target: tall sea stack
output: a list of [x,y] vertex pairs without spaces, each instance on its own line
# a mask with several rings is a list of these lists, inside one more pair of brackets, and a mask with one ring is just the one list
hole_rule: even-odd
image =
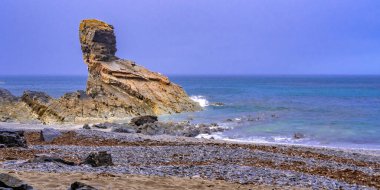
[[131,106],[140,114],[154,114],[177,113],[187,111],[194,111],[200,109],[198,105],[190,99],[181,87],[169,81],[167,77],[155,72],[152,72],[136,64],[135,62],[122,59],[115,56],[116,50],[116,39],[113,26],[101,21],[92,19],[90,20],[83,20],[80,25],[80,39],[84,62],[88,65],[89,74],[87,84],[87,94],[94,97],[99,96],[117,98],[121,104]]

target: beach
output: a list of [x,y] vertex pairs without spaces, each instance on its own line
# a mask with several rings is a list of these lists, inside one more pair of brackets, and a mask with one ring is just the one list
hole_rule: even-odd
[[119,174],[115,175],[106,173],[95,174],[87,173],[60,173],[38,172],[24,172],[16,171],[18,172],[0,170],[1,173],[7,173],[23,180],[37,189],[67,189],[73,181],[80,181],[99,189],[147,189],[152,190],[157,189],[157,190],[196,189],[218,189],[222,190],[237,189],[282,189],[274,186],[256,185],[242,185],[234,183],[230,183],[220,180],[210,180],[170,177],[164,177],[150,176]]
[[[171,136],[167,135],[146,135],[140,134],[118,133],[97,129],[81,129],[76,126],[65,129],[61,126],[53,126],[0,123],[0,129],[24,130],[29,148],[6,148],[0,149],[1,170],[18,176],[32,184],[40,179],[32,176],[49,176],[62,178],[62,182],[54,183],[57,187],[50,188],[62,189],[62,185],[75,182],[80,175],[84,179],[91,179],[85,182],[96,185],[100,184],[99,188],[104,189],[106,185],[115,185],[114,189],[119,189],[120,180],[125,178],[140,181],[146,185],[135,188],[154,189],[159,188],[155,182],[159,178],[163,189],[174,188],[178,185],[191,189],[203,188],[216,189],[253,189],[280,188],[301,189],[305,188],[322,189],[375,189],[380,187],[380,152],[375,150],[347,149],[341,149],[288,145],[241,143],[219,140]],[[81,163],[90,153],[104,151],[111,155],[114,165],[110,166],[94,167]],[[50,142],[45,142],[40,139],[40,130],[44,127],[56,128],[62,131],[62,135]],[[29,161],[41,155],[62,159],[73,164],[54,161]],[[205,184],[211,184],[210,188]]]

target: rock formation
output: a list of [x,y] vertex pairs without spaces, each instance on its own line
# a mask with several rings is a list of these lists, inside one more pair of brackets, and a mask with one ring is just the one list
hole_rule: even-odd
[[[15,97],[5,90],[0,90],[0,104],[4,104],[0,107],[0,121],[20,121],[24,122],[37,121],[44,123],[79,123],[124,120],[129,116],[168,114],[200,110],[202,108],[198,104],[191,100],[181,87],[169,81],[167,77],[155,72],[152,72],[132,61],[121,59],[116,56],[116,40],[113,27],[110,25],[98,20],[83,20],[80,24],[79,33],[84,62],[88,67],[88,74],[87,87],[86,91],[79,91],[66,94],[59,99],[55,99],[43,92],[25,91],[21,98]],[[23,113],[22,116],[17,113]]]
[[155,72],[152,72],[136,64],[135,62],[121,59],[115,56],[116,50],[116,40],[112,26],[97,20],[83,20],[80,25],[80,38],[84,61],[88,65],[89,75],[87,83],[87,94],[93,97],[98,96],[110,97],[125,105],[131,106],[131,111],[138,110],[144,114],[153,114],[176,113],[187,111],[193,111],[199,108],[187,95],[180,86],[171,83],[167,77]]

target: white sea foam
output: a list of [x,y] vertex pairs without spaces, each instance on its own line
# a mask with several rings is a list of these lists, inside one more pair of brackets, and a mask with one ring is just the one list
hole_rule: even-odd
[[295,140],[293,138],[281,136],[274,136],[272,137],[275,142],[292,142]]
[[208,101],[204,96],[198,95],[196,96],[192,96],[189,98],[198,103],[199,103],[200,106],[203,107],[209,106],[209,102]]
[[218,133],[208,134],[200,134],[194,138],[200,138],[211,139],[211,138],[220,140],[224,140],[224,139],[221,133],[219,131]]

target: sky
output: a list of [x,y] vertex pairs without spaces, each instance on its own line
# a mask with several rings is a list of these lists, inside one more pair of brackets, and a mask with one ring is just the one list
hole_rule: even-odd
[[119,0],[83,0],[79,1],[39,0],[2,0],[0,10],[0,75],[87,75],[87,68],[82,59],[78,32],[79,24],[82,19],[95,18],[113,25],[115,29],[118,50],[116,56],[134,61],[151,70],[170,75],[225,75],[324,74],[380,74],[380,1],[376,0],[203,0]]

